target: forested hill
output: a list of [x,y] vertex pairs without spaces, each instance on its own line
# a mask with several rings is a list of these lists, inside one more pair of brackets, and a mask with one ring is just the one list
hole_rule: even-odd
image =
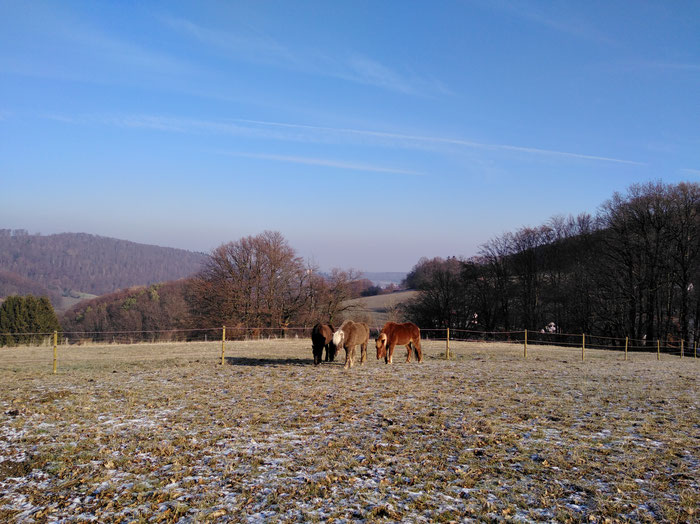
[[99,295],[134,286],[179,279],[197,273],[207,255],[179,249],[160,247],[82,233],[67,233],[51,235],[30,235],[23,231],[1,229],[0,234],[0,275],[12,275],[14,285],[7,287],[0,280],[0,292],[6,287],[16,293],[32,293],[34,289],[13,289],[22,283],[31,284],[36,288],[45,288],[60,295],[75,292]]

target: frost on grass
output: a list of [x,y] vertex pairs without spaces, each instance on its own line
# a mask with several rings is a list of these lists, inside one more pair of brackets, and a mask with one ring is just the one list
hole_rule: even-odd
[[602,353],[584,363],[565,350],[532,348],[528,361],[509,345],[455,344],[456,360],[440,360],[440,346],[427,344],[426,362],[388,366],[374,360],[345,372],[338,363],[313,367],[308,341],[259,341],[231,344],[225,366],[218,366],[220,346],[203,344],[76,350],[55,376],[39,365],[27,368],[9,364],[0,369],[0,521],[245,521],[407,521],[420,522],[486,520],[524,521],[696,521],[700,498],[700,427],[697,380],[700,364],[690,359],[657,362],[643,357],[622,363],[617,353]]

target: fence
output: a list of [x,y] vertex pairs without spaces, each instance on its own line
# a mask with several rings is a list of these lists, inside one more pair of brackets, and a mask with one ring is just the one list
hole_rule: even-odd
[[[0,333],[0,341],[4,341],[7,346],[53,346],[53,372],[56,373],[60,346],[113,345],[173,342],[221,342],[221,364],[225,363],[226,342],[248,340],[310,338],[312,327],[260,328],[223,326],[208,328],[138,331],[68,332],[38,333]],[[658,340],[654,341],[584,334],[546,333],[534,331],[479,331],[446,328],[442,329],[421,329],[421,338],[429,342],[444,342],[444,358],[449,359],[454,357],[450,342],[506,343],[521,346],[523,358],[528,358],[528,346],[546,346],[579,349],[582,361],[586,360],[586,351],[599,350],[617,351],[624,355],[625,361],[630,359],[630,353],[656,353],[657,361],[664,355],[697,359],[697,340],[691,344],[681,340]],[[372,335],[377,335],[380,329],[375,327],[370,329]]]

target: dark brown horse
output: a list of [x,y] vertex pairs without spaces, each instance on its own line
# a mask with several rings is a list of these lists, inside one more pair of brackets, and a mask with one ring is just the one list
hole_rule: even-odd
[[422,362],[422,352],[420,340],[420,329],[414,324],[410,322],[403,323],[387,322],[376,339],[377,359],[384,358],[387,364],[391,364],[395,345],[405,345],[407,350],[407,362],[411,361],[411,349],[413,349],[418,362]]
[[314,326],[311,333],[313,357],[314,357],[314,365],[318,365],[322,360],[324,348],[326,351],[326,361],[334,362],[336,352],[336,348],[332,341],[333,334],[335,330],[331,324],[323,324],[319,323]]
[[361,358],[360,363],[363,364],[366,360],[366,355],[369,338],[369,328],[367,324],[360,322],[354,322],[351,320],[346,320],[341,326],[333,335],[332,341],[335,345],[337,349],[344,348],[346,353],[345,370],[353,366],[355,350],[356,345],[360,344],[361,348]]

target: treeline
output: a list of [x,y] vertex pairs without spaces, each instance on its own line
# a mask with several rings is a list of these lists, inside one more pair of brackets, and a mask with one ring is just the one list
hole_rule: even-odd
[[51,290],[47,287],[39,283],[12,272],[0,269],[0,303],[4,297],[8,297],[14,295],[23,295],[44,296],[50,299],[52,303],[57,303],[60,298],[61,294],[55,290]]
[[186,279],[147,286],[142,286],[116,292],[79,303],[61,316],[60,322],[69,339],[87,338],[91,339],[110,338],[109,333],[136,333],[135,338],[141,340],[140,332],[159,332],[156,338],[173,340],[185,337],[175,331],[191,328],[189,310],[185,298],[189,283]]
[[187,277],[196,273],[201,267],[206,255],[179,249],[160,247],[86,234],[29,235],[25,230],[0,229],[0,297],[16,293],[23,294],[46,290],[46,294],[52,298],[75,291],[97,295],[101,295],[137,285],[145,285]]
[[406,307],[406,315],[423,327],[493,330],[539,330],[553,322],[560,333],[593,333],[604,336],[641,339],[697,340],[700,315],[700,298],[697,287],[700,281],[700,185],[689,183],[667,185],[659,182],[631,186],[625,194],[616,193],[601,206],[597,215],[582,214],[577,217],[555,217],[539,227],[527,227],[493,238],[481,247],[478,256],[468,259],[422,259],[407,276],[406,284],[420,291],[418,297]]
[[324,275],[300,257],[279,232],[266,232],[222,245],[208,256],[200,272],[188,279],[128,289],[80,303],[61,316],[61,325],[69,338],[109,338],[109,333],[114,333],[115,339],[128,332],[127,339],[141,340],[140,332],[148,332],[146,339],[186,339],[202,337],[206,329],[222,327],[273,328],[283,330],[290,326],[312,326],[318,321],[336,322],[353,307],[344,302],[373,290],[372,281],[360,278],[358,272],[335,269]]

